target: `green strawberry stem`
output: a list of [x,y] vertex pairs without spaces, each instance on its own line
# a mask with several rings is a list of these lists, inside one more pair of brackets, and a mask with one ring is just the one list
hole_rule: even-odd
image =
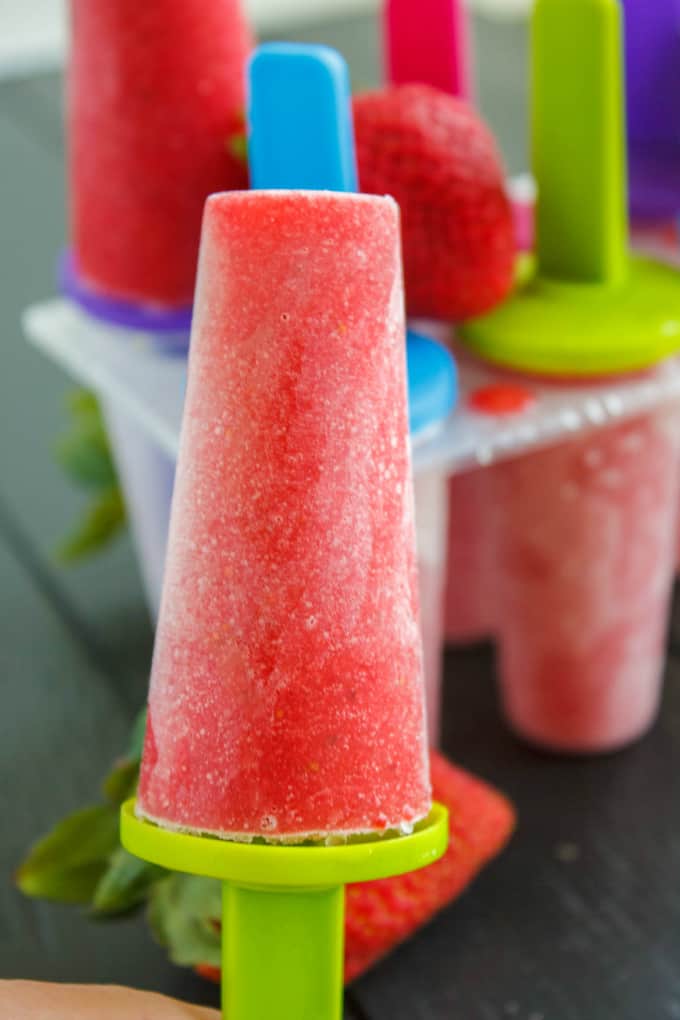
[[247,165],[248,160],[248,146],[246,133],[242,132],[231,136],[228,141],[228,150],[233,157]]
[[146,902],[152,891],[169,874],[162,869],[140,861],[125,852],[120,846],[119,829],[119,813],[121,804],[134,794],[137,786],[141,753],[140,735],[146,715],[145,709],[135,722],[130,745],[126,757],[117,762],[102,784],[103,803],[82,809],[59,822],[52,831],[33,846],[15,876],[16,885],[26,896],[89,907],[92,916],[99,918],[116,916],[127,913]]

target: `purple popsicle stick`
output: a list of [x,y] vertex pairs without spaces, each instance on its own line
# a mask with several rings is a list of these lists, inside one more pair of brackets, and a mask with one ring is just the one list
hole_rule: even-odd
[[181,353],[187,351],[191,326],[192,306],[169,310],[162,310],[106,297],[90,289],[79,276],[72,253],[66,250],[60,258],[58,268],[58,280],[61,291],[91,315],[111,325],[149,333],[153,339],[154,346],[168,353]]
[[632,215],[644,219],[668,219],[680,215],[680,0],[623,0],[625,20],[628,133],[629,141],[630,202]]

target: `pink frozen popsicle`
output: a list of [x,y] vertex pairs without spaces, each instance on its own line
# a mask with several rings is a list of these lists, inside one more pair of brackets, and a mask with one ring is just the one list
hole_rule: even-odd
[[184,424],[170,532],[169,553],[151,682],[149,719],[139,795],[140,813],[161,825],[239,840],[328,838],[410,827],[430,810],[406,394],[404,321],[398,209],[391,199],[338,193],[274,191],[213,195],[206,207]]

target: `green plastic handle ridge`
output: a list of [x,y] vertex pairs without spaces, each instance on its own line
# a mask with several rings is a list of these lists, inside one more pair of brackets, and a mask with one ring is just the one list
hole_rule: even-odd
[[343,1008],[342,1002],[344,943],[344,890],[342,886],[317,890],[265,890],[224,883],[223,890],[222,970],[223,974],[223,1016],[231,1020],[341,1020]]
[[121,807],[121,843],[130,853],[171,870],[220,879],[223,884],[222,952],[223,977],[223,1015],[231,1020],[342,1020],[345,883],[370,881],[427,867],[443,855],[448,843],[449,823],[446,809],[435,803],[428,818],[418,823],[411,835],[386,834],[338,845],[274,845],[238,843],[162,828],[138,816],[133,799]]
[[537,0],[532,22],[532,117],[533,167],[538,186],[537,231],[538,275],[563,282],[617,285],[626,279],[628,270],[627,207],[623,67],[622,12],[618,0]]

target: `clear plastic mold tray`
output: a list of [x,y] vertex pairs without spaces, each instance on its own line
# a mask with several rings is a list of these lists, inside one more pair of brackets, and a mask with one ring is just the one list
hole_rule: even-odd
[[[515,377],[470,359],[458,349],[460,397],[456,410],[436,429],[429,429],[413,445],[415,475],[435,470],[449,474],[515,456],[643,412],[680,396],[680,356],[666,361],[644,375],[597,382],[554,383]],[[103,399],[115,401],[152,436],[169,457],[176,458],[186,376],[186,359],[169,355],[153,345],[153,336],[112,327],[92,319],[66,299],[56,299],[28,308],[22,321],[29,340],[86,386],[93,388]],[[446,333],[424,322],[414,326],[441,339]],[[508,396],[514,409],[507,410]]]

